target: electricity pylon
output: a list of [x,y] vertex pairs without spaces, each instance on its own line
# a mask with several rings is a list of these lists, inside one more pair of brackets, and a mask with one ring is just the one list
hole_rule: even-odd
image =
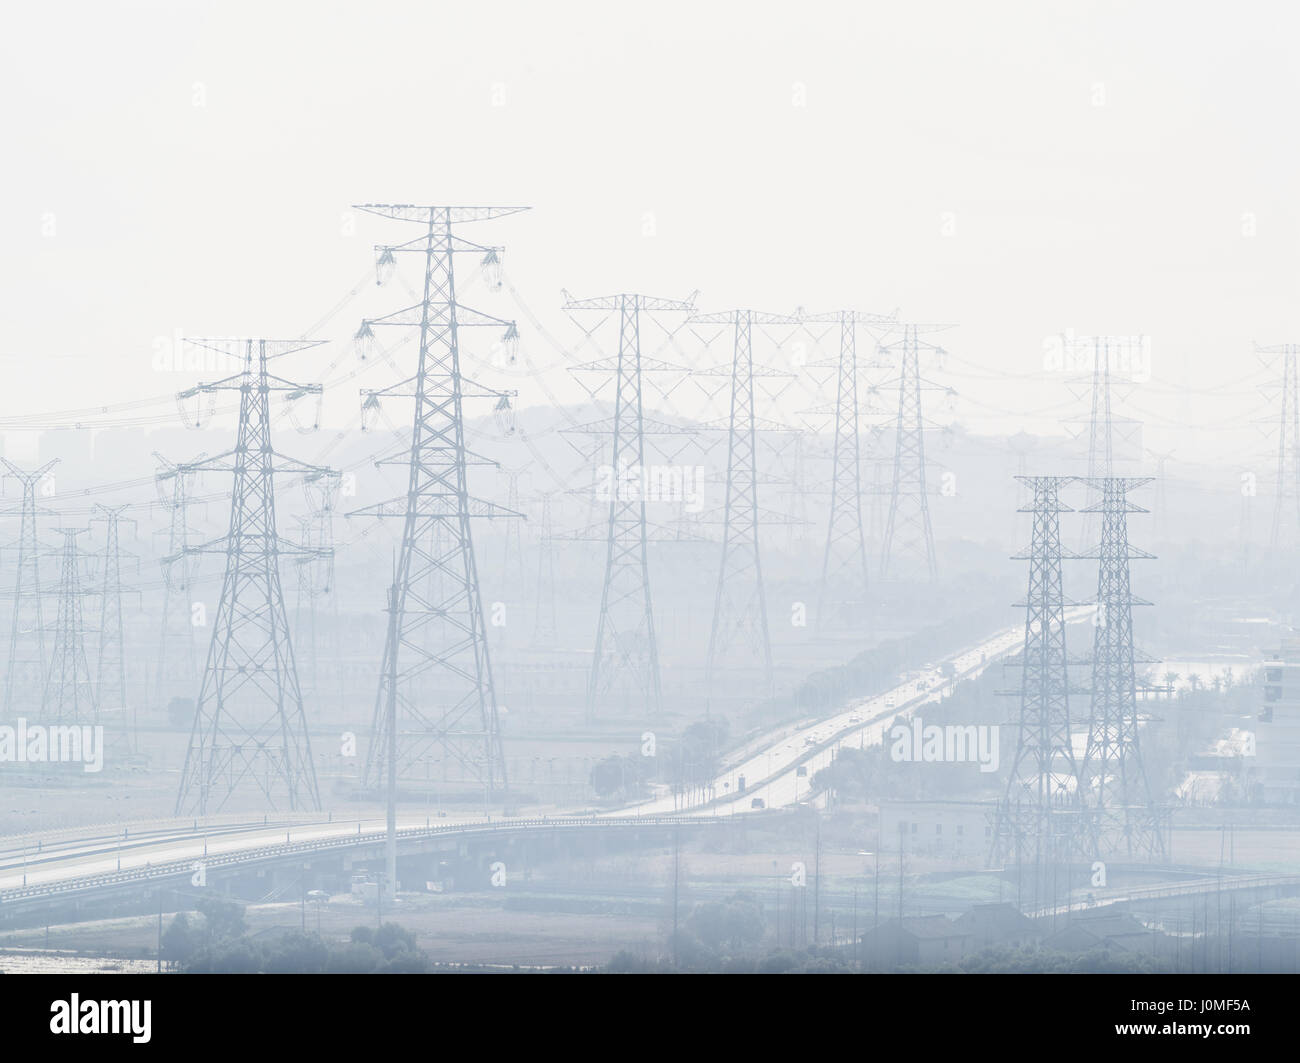
[[645,438],[642,396],[641,333],[642,315],[666,312],[694,313],[694,299],[679,300],[624,293],[584,300],[566,299],[565,311],[599,310],[618,314],[619,330],[611,456],[608,471],[608,509],[605,573],[586,703],[586,719],[593,720],[613,702],[646,716],[656,716],[661,710],[661,688],[648,559],[645,476]]
[[692,316],[691,323],[731,324],[734,330],[725,511],[721,559],[707,659],[706,696],[711,703],[718,670],[738,641],[743,643],[750,659],[761,667],[762,690],[769,695],[773,687],[772,659],[760,555],[757,457],[752,332],[754,324],[800,324],[800,317],[738,309],[717,313]]
[[165,506],[169,509],[168,548],[160,563],[164,580],[163,606],[160,621],[158,657],[155,678],[155,703],[164,708],[169,696],[178,689],[191,689],[199,674],[191,592],[194,559],[190,551],[189,507],[191,503],[190,490],[195,473],[178,471],[181,467],[155,451],[153,455],[161,466],[155,474],[155,482]]
[[1129,338],[1106,336],[1062,338],[1069,350],[1071,364],[1086,365],[1079,349],[1091,347],[1088,359],[1092,367],[1089,379],[1075,381],[1088,387],[1091,414],[1085,423],[1088,432],[1087,475],[1083,480],[1087,491],[1079,543],[1082,549],[1089,550],[1095,546],[1097,530],[1096,511],[1092,508],[1100,500],[1094,484],[1114,475],[1117,460],[1116,443],[1122,444],[1125,453],[1137,447],[1137,455],[1141,454],[1140,439],[1141,423],[1130,418],[1116,417],[1113,412],[1113,395],[1115,388],[1111,363],[1122,361],[1131,342]]
[[337,672],[338,680],[334,685],[336,697],[342,700],[341,646],[338,627],[337,596],[334,592],[334,544],[333,517],[336,507],[335,498],[341,483],[341,476],[336,470],[307,475],[302,482],[309,512],[298,519],[301,531],[301,544],[310,549],[296,559],[297,574],[294,619],[299,643],[305,642],[309,681],[307,689],[312,704],[319,706],[323,700],[319,654],[318,600],[327,596],[333,604],[332,633],[327,655]]
[[46,724],[84,725],[98,718],[94,686],[85,651],[82,601],[85,592],[82,586],[77,536],[86,532],[86,528],[73,529],[59,528],[64,537],[57,614],[50,665],[46,679],[41,715]]
[[888,579],[894,572],[898,555],[907,556],[924,564],[930,581],[937,579],[937,562],[929,508],[924,437],[926,426],[923,416],[921,394],[923,390],[944,390],[924,380],[920,371],[920,350],[925,349],[942,354],[942,349],[920,341],[919,333],[949,326],[908,324],[903,326],[902,339],[881,349],[884,353],[899,352],[899,399],[895,428],[895,450],[890,501],[881,550],[881,579]]
[[1028,590],[1022,605],[1027,611],[1022,655],[1016,663],[1021,669],[1017,747],[1003,800],[998,806],[993,849],[994,860],[1014,861],[1022,870],[1027,862],[1034,866],[1033,901],[1038,906],[1050,869],[1078,853],[1085,828],[1078,786],[1078,771],[1071,742],[1069,696],[1072,691],[1069,682],[1060,513],[1072,511],[1060,499],[1060,486],[1074,482],[1070,477],[1036,476],[1023,479],[1034,495],[1028,510],[1033,520],[1030,550],[1015,559],[1029,561]]
[[[1290,525],[1291,535],[1300,542],[1300,388],[1297,363],[1300,345],[1284,344],[1257,348],[1260,354],[1282,355],[1282,375],[1278,421],[1278,452],[1275,497],[1270,536],[1270,547],[1276,551],[1283,542],[1283,527]],[[1283,514],[1290,507],[1294,507],[1294,524]]]
[[[462,401],[471,397],[501,398],[501,393],[479,387],[462,375],[458,332],[467,325],[504,327],[507,343],[518,337],[516,324],[471,309],[457,302],[454,263],[459,252],[498,257],[501,249],[474,244],[453,233],[453,225],[498,218],[526,208],[387,205],[365,205],[357,208],[382,217],[421,224],[423,234],[404,244],[379,249],[381,262],[399,252],[423,255],[425,268],[422,300],[412,306],[363,324],[419,328],[419,359],[414,377],[382,391],[365,394],[368,402],[388,394],[415,398],[407,496],[359,512],[403,518],[403,536],[397,563],[395,613],[386,643],[364,776],[365,787],[378,790],[388,777],[389,748],[396,749],[396,775],[411,778],[414,767],[440,753],[446,773],[455,764],[459,777],[449,781],[482,786],[487,795],[504,791],[508,783],[471,530],[471,517],[518,516],[507,509],[469,497]],[[396,739],[390,743],[389,715],[397,719]],[[390,696],[397,702],[390,715]]]
[[874,330],[873,348],[879,343],[879,335],[893,325],[893,318],[847,310],[802,318],[806,322],[838,322],[840,327],[840,349],[837,367],[833,463],[830,507],[817,610],[817,626],[824,629],[832,619],[828,614],[832,599],[839,606],[837,620],[855,626],[861,623],[867,604],[870,583],[866,534],[861,505],[862,487],[860,425],[862,409],[859,396],[857,326],[863,324]]
[[541,497],[541,512],[538,541],[538,573],[535,603],[535,621],[532,644],[535,649],[554,649],[558,638],[558,630],[554,562],[554,550],[551,499],[548,494]]
[[[122,607],[121,559],[119,527],[128,506],[110,507],[97,503],[94,508],[99,515],[91,519],[104,521],[106,529],[105,548],[102,561],[100,628],[96,672],[96,694],[99,717],[109,715],[108,748],[118,754],[129,756],[135,753],[136,738],[135,729],[128,720],[128,703]],[[134,524],[132,517],[124,519]]]
[[[320,385],[298,385],[268,372],[269,360],[319,345],[312,341],[241,340],[243,371],[215,383],[203,383],[182,393],[181,399],[226,390],[240,393],[239,425],[235,448],[212,458],[176,466],[178,476],[204,469],[233,473],[231,516],[227,536],[187,551],[225,553],[225,572],[176,804],[176,813],[204,815],[219,811],[236,792],[257,790],[271,809],[320,809],[319,792],[281,581],[280,558],[303,552],[279,535],[275,521],[275,475],[277,471],[308,475],[330,471],[277,454],[271,440],[270,394],[277,393],[289,400],[321,394]],[[229,353],[211,341],[190,341],[222,354]]]
[[37,490],[60,459],[55,459],[31,472],[26,472],[7,459],[0,458],[9,474],[20,481],[23,493],[20,511],[20,528],[8,662],[5,684],[5,712],[11,720],[16,709],[33,710],[43,703],[47,672],[42,597],[39,575],[39,550],[36,527],[38,516],[49,515],[49,511],[37,505]]
[[1130,563],[1133,558],[1150,559],[1155,556],[1129,544],[1127,514],[1149,512],[1128,500],[1127,491],[1151,483],[1151,478],[1105,478],[1091,485],[1101,500],[1092,507],[1101,517],[1101,541],[1097,552],[1081,555],[1099,560],[1091,686],[1091,711],[1087,748],[1080,776],[1085,802],[1096,811],[1095,825],[1103,851],[1154,856],[1164,854],[1163,832],[1143,765],[1139,735],[1132,614],[1133,606],[1151,604],[1131,594]]

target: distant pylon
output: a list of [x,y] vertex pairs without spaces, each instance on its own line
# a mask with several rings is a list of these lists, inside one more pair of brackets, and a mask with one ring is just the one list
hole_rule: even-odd
[[773,688],[773,668],[760,551],[755,397],[752,331],[755,324],[800,324],[798,315],[779,315],[739,309],[719,313],[692,316],[692,323],[730,324],[734,327],[727,475],[722,550],[707,660],[706,683],[706,711],[714,695],[718,673],[738,641],[743,642],[749,661],[761,667],[761,690],[769,695]]
[[[268,360],[318,345],[307,341],[240,340],[243,372],[212,384],[203,383],[181,394],[182,398],[223,390],[240,392],[239,428],[234,449],[217,457],[177,466],[178,475],[204,469],[233,473],[230,527],[225,538],[189,550],[225,553],[225,571],[176,803],[177,815],[217,813],[235,793],[259,792],[270,809],[319,809],[321,803],[281,581],[280,558],[301,552],[277,533],[275,510],[275,474],[278,468],[304,475],[328,471],[283,457],[274,450],[271,438],[270,393],[281,393],[288,399],[320,394],[320,385],[299,385],[269,373]],[[191,341],[228,356],[218,341]]]
[[5,687],[5,711],[10,719],[18,708],[29,712],[42,704],[47,676],[45,633],[39,572],[39,550],[36,527],[38,515],[47,515],[48,511],[36,505],[37,490],[60,459],[54,459],[29,474],[6,459],[0,458],[11,475],[21,482],[23,493],[20,514],[17,569],[14,587],[12,621]]
[[41,713],[42,722],[50,724],[85,725],[92,721],[99,722],[94,686],[85,651],[82,599],[85,593],[81,583],[80,561],[76,538],[88,530],[59,528],[64,537],[57,613],[50,666],[47,675]]
[[310,549],[296,559],[297,579],[295,602],[295,626],[300,644],[304,644],[308,667],[309,704],[318,708],[324,700],[319,651],[318,600],[328,597],[334,607],[330,642],[326,653],[338,680],[332,684],[336,698],[341,702],[342,688],[340,665],[342,647],[339,637],[337,615],[337,596],[334,592],[334,545],[333,516],[336,508],[335,499],[341,480],[340,474],[332,470],[326,473],[310,474],[304,478],[303,486],[309,513],[298,518],[301,531],[301,545]]
[[[1270,535],[1270,547],[1275,550],[1284,544],[1283,529],[1289,527],[1292,542],[1288,545],[1300,544],[1300,388],[1297,361],[1300,345],[1285,344],[1258,348],[1260,353],[1282,355],[1282,374],[1278,421],[1278,452],[1274,507]],[[1285,514],[1288,509],[1293,509],[1293,518],[1288,518]]]
[[1108,851],[1153,856],[1164,854],[1163,832],[1143,765],[1139,734],[1132,615],[1133,606],[1151,604],[1132,595],[1129,563],[1132,558],[1151,558],[1155,556],[1129,545],[1127,514],[1148,512],[1127,499],[1128,490],[1151,483],[1151,478],[1107,478],[1092,485],[1101,499],[1094,507],[1102,519],[1100,549],[1086,556],[1099,560],[1091,686],[1091,711],[1087,749],[1080,775],[1085,802],[1096,811],[1096,828],[1103,855]]
[[551,499],[549,495],[543,495],[541,502],[541,512],[538,541],[538,573],[535,604],[536,613],[532,643],[535,649],[554,649],[558,636],[557,611],[554,564],[554,550]]
[[360,512],[403,519],[403,534],[396,570],[396,615],[386,641],[363,784],[376,790],[388,780],[390,697],[395,697],[397,777],[428,776],[432,757],[443,760],[443,775],[453,784],[469,784],[491,795],[507,789],[506,768],[471,529],[472,516],[516,516],[507,509],[469,498],[462,399],[469,397],[500,398],[501,393],[478,387],[462,375],[458,331],[465,326],[486,325],[504,328],[505,343],[516,342],[516,324],[470,309],[457,301],[454,260],[463,251],[498,260],[500,249],[476,245],[453,233],[454,225],[501,217],[525,208],[369,205],[357,209],[388,218],[420,224],[425,233],[405,244],[380,249],[381,261],[403,251],[424,256],[424,292],[418,303],[362,326],[387,325],[419,329],[419,360],[414,376],[381,392],[367,393],[366,402],[387,394],[414,397],[415,406],[406,496]]
[[188,549],[190,545],[189,508],[192,502],[189,492],[194,472],[178,472],[179,466],[155,451],[154,456],[161,466],[155,474],[155,481],[164,504],[170,510],[167,551],[160,563],[164,580],[163,603],[160,622],[154,698],[158,707],[163,708],[178,689],[192,690],[199,673],[191,592],[194,558]]
[[887,578],[894,573],[898,555],[907,555],[924,564],[930,581],[936,580],[938,571],[929,507],[924,440],[926,425],[923,417],[921,392],[934,387],[923,380],[920,370],[920,352],[923,347],[937,352],[941,349],[919,341],[919,331],[937,326],[921,326],[910,324],[904,326],[902,339],[883,350],[899,352],[899,401],[895,427],[895,450],[890,501],[881,550],[881,578]]
[[1167,464],[1174,456],[1174,452],[1156,452],[1148,449],[1146,453],[1156,461],[1154,517],[1155,533],[1158,540],[1163,540],[1169,533],[1168,510],[1168,489]]
[[642,313],[694,311],[693,300],[666,299],[634,294],[620,294],[583,300],[567,299],[565,311],[600,310],[619,314],[619,333],[611,457],[606,483],[608,505],[605,573],[586,703],[588,721],[607,714],[613,705],[644,717],[658,715],[661,707],[661,688],[648,559],[645,477],[645,440],[642,395],[641,332]]
[[1084,513],[1082,546],[1086,549],[1091,548],[1096,538],[1096,502],[1099,498],[1097,484],[1114,475],[1114,445],[1112,415],[1109,342],[1100,338],[1093,338],[1093,380],[1091,392],[1091,410],[1089,433],[1088,466],[1086,480],[1087,498]]
[[1017,663],[1021,669],[1017,747],[1003,800],[998,807],[993,849],[994,858],[1034,867],[1033,905],[1041,903],[1047,870],[1077,854],[1086,831],[1078,787],[1078,771],[1071,743],[1068,663],[1061,535],[1059,513],[1071,511],[1060,499],[1060,488],[1074,478],[1035,476],[1024,479],[1034,496],[1029,511],[1033,520],[1030,551],[1016,558],[1029,561],[1028,590],[1022,606],[1027,610],[1023,651]]
[[[893,319],[844,309],[832,314],[803,317],[805,322],[836,321],[840,324],[840,349],[838,358],[831,499],[819,592],[816,622],[820,629],[834,622],[856,627],[863,621],[869,594],[869,564],[861,501],[862,493],[860,426],[862,410],[859,398],[857,327],[860,322],[881,332],[893,325]],[[836,615],[830,616],[833,603]],[[873,349],[878,340],[873,335]]]
[[106,530],[106,541],[102,560],[100,628],[96,667],[96,693],[98,714],[105,726],[108,747],[117,754],[131,755],[136,751],[137,735],[133,717],[128,717],[134,707],[128,698],[122,607],[121,559],[119,527],[123,519],[135,522],[122,516],[128,507],[124,505],[113,507],[97,504],[93,507],[100,516],[91,519],[104,521]]
[[507,478],[507,508],[518,516],[507,517],[504,522],[505,528],[504,545],[500,575],[504,583],[508,601],[521,604],[524,600],[526,580],[526,570],[522,527],[525,521],[520,502],[519,482],[523,470],[504,470]]

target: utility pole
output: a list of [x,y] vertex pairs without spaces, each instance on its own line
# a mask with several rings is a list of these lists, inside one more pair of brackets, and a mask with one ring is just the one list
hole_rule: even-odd
[[[396,822],[397,792],[397,698],[396,655],[389,658],[388,709],[387,737],[389,746],[387,756],[387,817],[386,860],[387,882],[393,890],[395,900],[397,891],[397,835]],[[392,585],[389,595],[389,639],[395,640],[399,617],[399,600],[397,586]]]
[[[270,394],[279,393],[290,399],[320,394],[320,385],[298,385],[268,372],[271,359],[316,347],[318,342],[247,340],[232,344],[242,362],[242,372],[217,382],[200,384],[182,393],[181,398],[224,390],[241,394],[236,446],[225,454],[176,467],[179,475],[204,468],[233,474],[230,526],[225,538],[187,550],[225,554],[225,572],[176,804],[176,814],[218,812],[233,795],[245,789],[258,792],[270,807],[321,809],[316,774],[281,582],[280,557],[303,552],[278,536],[275,515],[275,474],[278,468],[304,475],[329,471],[290,459],[274,451],[270,428]],[[232,345],[207,340],[194,342],[230,358]]]
[[821,845],[820,817],[818,817],[816,829],[815,851],[814,886],[814,904],[813,937],[814,944],[818,943],[819,935],[820,889],[820,867]]
[[36,529],[38,516],[49,515],[49,511],[36,505],[37,489],[44,491],[47,483],[52,490],[54,480],[48,476],[60,459],[55,459],[31,472],[26,472],[7,459],[0,458],[8,473],[20,482],[23,494],[20,509],[20,527],[8,664],[5,682],[5,712],[11,720],[16,708],[29,712],[42,703],[47,675],[47,668],[41,587],[39,577],[39,549]]
[[507,509],[469,497],[463,404],[464,398],[500,398],[505,394],[480,387],[461,374],[459,331],[468,326],[502,327],[506,343],[517,342],[516,324],[469,308],[457,300],[454,262],[460,252],[499,257],[500,249],[471,243],[453,232],[453,226],[501,217],[525,208],[388,205],[366,204],[356,209],[386,218],[419,224],[424,233],[403,244],[379,248],[381,263],[403,252],[423,257],[423,294],[416,304],[363,324],[358,334],[373,334],[373,325],[418,329],[419,351],[415,376],[384,390],[363,392],[364,403],[374,405],[384,396],[415,399],[406,495],[360,513],[402,519],[403,531],[396,578],[398,619],[395,636],[386,643],[365,774],[365,786],[377,790],[383,783],[393,744],[388,733],[389,684],[396,683],[398,776],[414,772],[434,748],[462,771],[457,784],[497,794],[508,787],[470,518],[520,516]]

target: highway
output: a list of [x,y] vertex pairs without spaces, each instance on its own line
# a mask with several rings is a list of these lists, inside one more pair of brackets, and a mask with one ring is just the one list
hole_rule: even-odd
[[[789,732],[788,726],[772,733],[770,742],[751,743],[714,781],[712,793],[689,807],[671,794],[620,809],[578,817],[553,809],[530,809],[529,818],[511,820],[471,813],[429,818],[425,812],[400,814],[398,832],[412,833],[521,828],[525,822],[542,825],[540,814],[546,813],[547,825],[627,823],[632,816],[652,820],[673,816],[710,817],[751,813],[755,797],[768,809],[781,809],[808,799],[811,776],[830,763],[835,750],[847,745],[863,746],[881,742],[885,729],[896,715],[907,715],[939,699],[950,681],[972,677],[1021,646],[1024,632],[1019,627],[1006,629],[949,659],[956,673],[946,680],[939,664],[906,677],[894,689],[855,701],[835,715]],[[213,865],[287,846],[294,851],[337,847],[361,836],[369,840],[385,831],[383,817],[347,818],[320,816],[281,817],[259,823],[226,816],[222,822],[166,821],[110,829],[102,826],[40,839],[28,837],[0,838],[0,899],[33,889],[50,890],[75,878],[148,876],[161,867],[203,860]],[[1073,611],[1073,620],[1087,615],[1087,607]],[[746,779],[745,792],[738,793],[741,775]]]
[[[991,664],[1023,648],[1024,629],[1020,625],[1002,631],[947,660],[956,669],[952,678],[943,677],[941,663],[904,678],[896,687],[881,694],[855,700],[837,714],[782,735],[754,752],[754,743],[740,761],[729,764],[713,782],[710,791],[688,804],[686,796],[669,794],[619,810],[611,815],[654,814],[697,811],[725,815],[750,810],[756,799],[769,809],[788,807],[808,798],[813,775],[830,764],[837,751],[845,746],[864,747],[882,743],[885,730],[896,716],[911,716],[924,705],[938,701],[951,682],[976,677]],[[1068,623],[1089,617],[1092,608],[1084,605],[1067,611]],[[745,778],[744,793],[740,792],[740,778]]]

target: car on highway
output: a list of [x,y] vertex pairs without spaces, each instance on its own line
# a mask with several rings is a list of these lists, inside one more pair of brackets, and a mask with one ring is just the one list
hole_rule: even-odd
[[753,798],[750,805],[751,809],[761,810],[765,808],[765,803],[763,799],[759,798]]

